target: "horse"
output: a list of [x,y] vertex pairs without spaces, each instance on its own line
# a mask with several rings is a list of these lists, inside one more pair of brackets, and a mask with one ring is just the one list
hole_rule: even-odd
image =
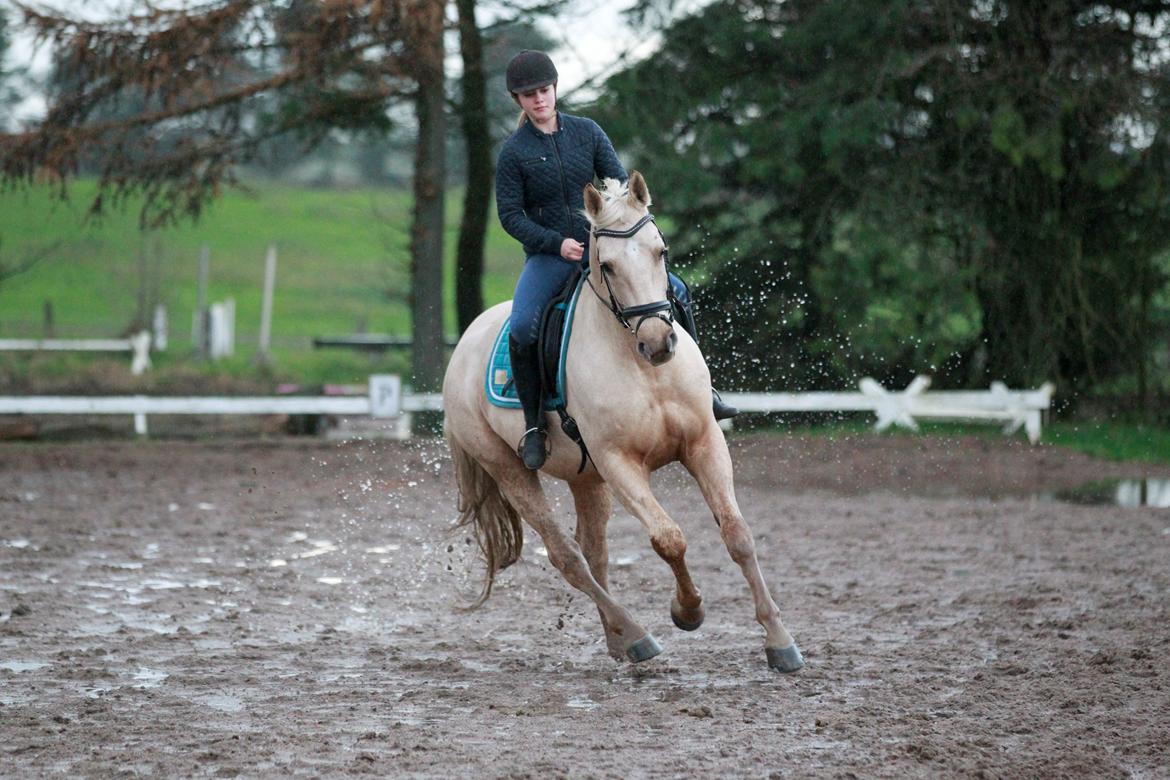
[[698,484],[732,560],[740,567],[754,601],[756,620],[764,627],[767,665],[784,673],[801,669],[804,661],[764,581],[751,532],[735,500],[731,459],[724,435],[712,413],[710,372],[699,349],[684,329],[675,327],[667,294],[667,246],[650,213],[651,197],[643,176],[634,170],[625,184],[608,178],[600,191],[590,183],[584,189],[585,214],[590,226],[587,281],[592,291],[582,290],[567,351],[565,377],[568,402],[590,456],[582,471],[580,449],[556,424],[549,427],[550,454],[541,472],[569,483],[578,522],[572,539],[557,525],[537,472],[526,469],[513,447],[525,430],[521,411],[493,406],[486,397],[484,379],[493,340],[510,313],[510,301],[485,310],[467,329],[454,350],[443,381],[444,431],[453,458],[459,494],[457,527],[472,526],[487,566],[483,587],[472,609],[489,598],[496,573],[520,559],[526,522],[542,539],[550,562],[571,586],[589,596],[598,610],[609,654],[619,661],[642,662],[659,654],[663,647],[609,592],[606,532],[614,495],[642,525],[654,550],[672,570],[676,585],[669,612],[676,627],[690,632],[704,621],[703,601],[684,560],[688,545],[681,529],[657,501],[650,488],[650,473],[670,463],[680,461]]

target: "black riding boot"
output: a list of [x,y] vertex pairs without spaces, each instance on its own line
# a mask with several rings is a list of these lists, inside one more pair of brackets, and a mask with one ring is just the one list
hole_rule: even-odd
[[[673,301],[677,320],[690,335],[694,341],[698,342],[697,328],[692,310],[689,301],[684,301],[674,296]],[[729,419],[739,414],[738,409],[723,402],[718,392],[712,387],[713,414],[716,420]]]
[[517,448],[517,453],[528,469],[537,470],[544,464],[547,456],[547,438],[545,417],[542,406],[542,384],[537,353],[538,345],[522,347],[509,335],[509,347],[514,385],[523,409],[526,430]]

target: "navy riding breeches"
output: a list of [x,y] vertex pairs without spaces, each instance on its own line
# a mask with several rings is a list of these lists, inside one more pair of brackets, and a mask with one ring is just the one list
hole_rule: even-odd
[[[538,341],[541,318],[545,306],[564,286],[579,266],[578,261],[566,261],[558,255],[536,254],[528,257],[516,286],[510,321],[511,335],[520,347],[534,346]],[[669,282],[674,296],[685,306],[690,306],[689,291],[681,279],[668,272]]]

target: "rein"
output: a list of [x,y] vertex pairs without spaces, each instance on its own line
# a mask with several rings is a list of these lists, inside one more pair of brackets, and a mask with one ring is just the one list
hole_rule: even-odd
[[[654,302],[628,307],[622,307],[613,291],[606,271],[602,266],[601,275],[607,289],[608,301],[600,295],[590,278],[585,276],[590,288],[598,298],[614,315],[620,324],[636,336],[643,323],[650,318],[660,319],[670,326],[674,325],[673,308],[670,298],[669,282],[666,298]],[[595,245],[598,238],[605,237],[628,239],[635,235],[648,223],[652,223],[659,232],[665,247],[666,242],[652,215],[648,213],[631,227],[625,230],[616,230],[592,228],[591,232]],[[664,248],[663,259],[665,265],[668,260],[668,249]],[[629,321],[637,317],[637,324],[632,326]],[[600,249],[597,254],[600,260]]]

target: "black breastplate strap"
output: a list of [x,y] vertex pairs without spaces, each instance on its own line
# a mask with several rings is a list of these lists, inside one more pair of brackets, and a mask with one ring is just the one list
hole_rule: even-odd
[[[669,282],[666,299],[624,308],[615,296],[606,273],[602,271],[601,275],[606,286],[609,300],[605,301],[589,279],[590,287],[598,297],[611,311],[622,325],[636,335],[644,322],[650,318],[661,319],[669,326],[673,326],[673,307],[669,299]],[[653,224],[658,229],[652,214],[648,213],[630,228],[623,230],[616,230],[595,228],[591,231],[593,240],[603,237],[629,239],[641,230],[646,224]],[[638,320],[634,326],[629,322],[633,319]],[[664,265],[666,255],[664,249]],[[664,248],[666,243],[663,236]]]

